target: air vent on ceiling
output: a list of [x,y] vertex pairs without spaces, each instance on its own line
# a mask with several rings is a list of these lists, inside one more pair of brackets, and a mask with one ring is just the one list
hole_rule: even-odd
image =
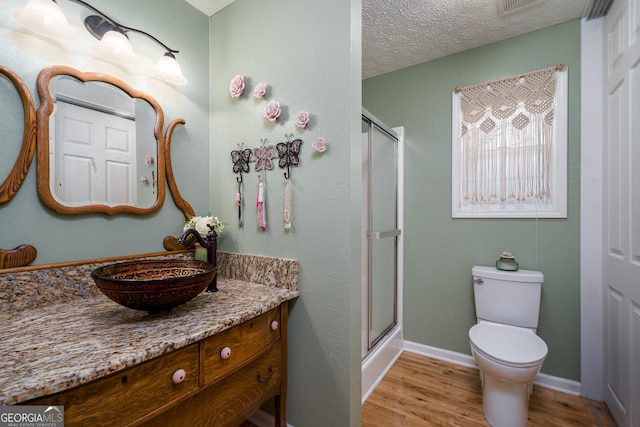
[[599,18],[605,16],[614,0],[590,0],[585,9],[583,17],[589,20]]
[[539,4],[543,4],[544,0],[498,0],[498,10],[499,16],[503,16],[511,14]]

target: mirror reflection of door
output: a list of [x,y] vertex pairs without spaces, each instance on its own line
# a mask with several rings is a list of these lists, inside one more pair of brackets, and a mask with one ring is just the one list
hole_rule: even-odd
[[57,164],[51,171],[50,181],[53,185],[52,192],[62,203],[73,206],[97,203],[103,203],[107,205],[128,205],[135,206],[137,202],[137,195],[135,134],[136,130],[135,118],[111,114],[57,100],[54,123],[49,124],[55,129],[55,141],[50,144],[52,150],[50,154]]

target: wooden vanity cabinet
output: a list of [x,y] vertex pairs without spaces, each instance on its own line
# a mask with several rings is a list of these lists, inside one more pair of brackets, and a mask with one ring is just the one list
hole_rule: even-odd
[[279,307],[220,333],[188,346],[79,387],[31,401],[25,404],[39,404],[65,405],[65,426],[195,426],[238,426],[270,398],[275,397],[275,426],[286,427],[287,347],[287,327],[288,303],[284,302]]
[[[112,375],[63,392],[38,399],[26,404],[51,405],[64,405],[65,426],[104,426],[127,425],[142,417],[155,408],[171,405],[182,397],[198,390],[198,365],[199,344],[192,345],[132,367]],[[183,369],[186,374],[183,381],[177,385],[173,383],[172,376],[179,369]]]

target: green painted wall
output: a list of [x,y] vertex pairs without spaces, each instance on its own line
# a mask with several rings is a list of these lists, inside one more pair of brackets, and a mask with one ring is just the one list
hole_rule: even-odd
[[[360,139],[360,1],[331,0],[320,2],[239,0],[211,17],[211,210],[229,224],[220,243],[225,250],[294,258],[300,261],[299,282],[301,297],[290,306],[288,423],[298,427],[360,425],[360,314],[359,271],[360,247],[359,183],[352,175],[352,165],[359,165],[358,152],[352,156],[351,141]],[[274,169],[266,172],[267,230],[258,229],[255,204],[258,180],[253,162],[250,172],[243,175],[244,227],[238,227],[235,197],[237,185],[230,153],[241,143],[250,148],[259,146],[261,139],[266,138],[269,145],[285,141],[285,133],[303,140],[299,166],[291,169],[292,228],[288,231],[283,228],[284,176],[276,161]],[[282,103],[282,114],[275,124],[264,119],[264,108],[270,99]],[[245,75],[245,93],[239,98],[230,97],[229,82],[237,74]],[[304,131],[296,127],[295,118],[301,109],[311,113],[311,121]],[[268,85],[266,100],[253,99],[253,90],[260,81]],[[325,138],[328,149],[324,154],[315,153],[311,144],[319,137]]]
[[[66,0],[60,0],[59,4],[78,33],[74,41],[55,41],[35,36],[23,29],[11,18],[10,10],[27,5],[25,0],[4,0],[0,9],[0,62],[18,74],[30,89],[37,107],[39,103],[36,87],[36,76],[42,68],[52,65],[68,65],[83,71],[96,71],[113,75],[156,98],[165,112],[165,128],[172,119],[183,117],[188,125],[176,129],[172,146],[173,167],[182,195],[199,211],[208,210],[209,198],[209,72],[208,18],[185,2],[169,0],[113,0],[96,7],[123,24],[149,32],[167,45],[181,51],[177,56],[189,85],[175,87],[145,76],[146,72],[164,52],[160,46],[141,35],[131,33],[130,40],[141,61],[138,66],[121,67],[101,60],[94,54],[97,41],[84,29],[83,18],[89,14],[88,9]],[[90,214],[67,216],[58,214],[46,208],[39,200],[36,189],[35,157],[26,180],[14,199],[0,207],[0,248],[11,249],[23,243],[33,244],[38,250],[36,264],[164,250],[161,242],[165,235],[178,235],[184,222],[183,214],[174,206],[169,192],[161,211],[148,216]],[[22,106],[15,90],[7,79],[0,78],[0,114],[3,131],[0,143],[0,182],[4,181],[16,158],[22,141],[23,121]]]
[[[176,129],[172,146],[173,166],[181,192],[199,214],[214,213],[230,224],[221,240],[221,249],[300,259],[300,298],[291,305],[290,326],[288,422],[296,426],[360,425],[360,251],[359,148],[350,143],[360,139],[360,0],[315,2],[239,0],[210,19],[181,0],[111,0],[104,12],[149,32],[181,51],[178,56],[189,85],[175,88],[144,77],[137,69],[116,67],[93,58],[92,39],[82,28],[83,8],[65,0],[59,1],[81,37],[74,43],[48,42],[23,32],[10,18],[9,11],[26,3],[21,0],[4,0],[0,17],[0,62],[18,72],[35,95],[35,78],[42,67],[57,64],[112,74],[155,97],[164,108],[166,122],[181,116],[188,123]],[[579,98],[579,22],[575,22],[364,81],[364,106],[391,126],[405,125],[407,157],[405,239],[405,335],[411,341],[468,353],[467,331],[474,319],[469,275],[472,264],[490,265],[502,249],[514,251],[523,267],[545,272],[540,334],[551,347],[543,372],[577,380],[579,369],[578,184]],[[556,220],[450,220],[450,93],[452,88],[549,66],[561,61],[570,66],[569,219]],[[0,248],[31,242],[40,250],[36,264],[162,250],[162,237],[179,234],[183,218],[168,196],[163,208],[152,216],[58,215],[45,208],[36,196],[35,163],[15,199],[0,207]],[[241,142],[253,148],[265,137],[271,145],[282,141],[287,133],[303,140],[300,166],[292,170],[293,229],[285,231],[282,225],[284,181],[279,167],[267,172],[267,231],[260,231],[255,224],[256,171],[244,175],[244,228],[237,228],[236,186],[229,152]],[[13,89],[1,78],[3,130],[0,180],[5,180],[21,141],[21,108]],[[132,44],[150,66],[160,52],[154,44],[132,34]],[[283,114],[275,125],[262,118],[264,104],[272,98],[283,103]],[[228,93],[229,80],[238,73],[247,76],[245,96],[233,100]],[[299,131],[293,123],[300,109],[312,113],[308,129]],[[258,81],[270,85],[266,102],[254,100],[251,93]],[[324,155],[315,154],[310,146],[318,136],[326,139],[328,148]],[[444,183],[446,190],[426,184]]]
[[[316,2],[239,0],[210,19],[181,0],[113,0],[99,7],[125,24],[148,31],[170,46],[180,50],[178,57],[189,85],[175,88],[142,76],[138,68],[114,66],[92,57],[95,40],[82,28],[85,9],[66,0],[58,2],[80,34],[74,43],[50,42],[22,31],[9,15],[10,10],[27,4],[22,0],[5,0],[0,8],[0,62],[19,74],[35,95],[35,79],[41,68],[56,64],[111,74],[154,96],[164,108],[166,123],[181,116],[187,123],[176,128],[171,148],[173,167],[180,191],[198,214],[214,213],[229,224],[219,244],[225,250],[299,259],[301,297],[290,306],[288,422],[299,427],[360,425],[360,184],[359,179],[360,151],[350,144],[360,140],[361,74],[360,42],[361,0]],[[26,242],[39,248],[36,264],[163,250],[161,240],[167,235],[179,235],[184,219],[168,195],[162,210],[150,216],[59,215],[45,208],[37,197],[35,162],[15,200],[0,206],[0,247],[9,249]],[[286,133],[302,139],[301,166],[292,169],[292,230],[283,230],[284,172],[278,167],[266,173],[268,229],[257,229],[255,206],[257,179],[254,169],[244,177],[245,227],[237,228],[236,183],[229,152],[243,142],[249,147],[257,146],[264,137],[270,145],[283,141]],[[11,85],[0,78],[1,111],[5,128],[1,142],[0,175],[3,181],[17,156],[23,130],[20,102]],[[269,85],[267,100],[276,99],[283,104],[281,119],[272,124],[262,118],[266,101],[253,100],[252,89],[261,81]],[[131,35],[132,44],[150,68],[161,51],[145,38]],[[230,99],[228,85],[236,73],[247,76],[247,92],[239,99]],[[295,117],[301,109],[311,112],[311,121],[306,130],[296,129]],[[322,156],[310,148],[317,137],[325,138],[328,148]]]
[[[468,330],[475,320],[470,273],[473,265],[493,265],[501,252],[507,250],[515,254],[522,268],[542,271],[545,277],[541,307],[539,334],[549,346],[549,352],[542,369],[544,373],[578,381],[580,372],[579,277],[579,155],[580,22],[567,23],[369,79],[363,81],[363,106],[390,126],[405,126],[405,212],[404,313],[405,339],[422,344],[469,354]],[[454,88],[506,77],[563,63],[569,70],[568,219],[451,219],[451,94]]]

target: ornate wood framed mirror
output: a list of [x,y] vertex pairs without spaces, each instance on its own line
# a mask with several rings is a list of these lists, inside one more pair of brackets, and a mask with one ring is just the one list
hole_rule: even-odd
[[157,211],[163,205],[165,194],[165,140],[162,132],[164,117],[161,107],[150,95],[132,88],[126,83],[112,76],[98,73],[84,72],[65,66],[51,66],[43,69],[39,74],[37,84],[41,104],[37,111],[37,187],[40,198],[50,209],[63,214],[81,214],[98,211],[109,215],[118,213],[147,214]]
[[[8,79],[18,91],[23,104],[24,120],[24,129],[22,145],[13,167],[6,178],[0,185],[0,205],[9,202],[15,195],[21,186],[27,174],[35,152],[36,132],[36,114],[34,101],[28,89],[20,77],[7,67],[0,65],[0,73]],[[11,250],[0,249],[0,269],[18,267],[31,263],[37,257],[37,250],[33,245],[23,244]]]
[[24,115],[24,131],[21,150],[11,171],[4,181],[0,185],[0,204],[10,201],[17,192],[22,184],[27,174],[35,151],[36,133],[36,112],[33,99],[28,89],[20,77],[8,68],[0,65],[0,74],[4,75],[16,88],[22,100]]

